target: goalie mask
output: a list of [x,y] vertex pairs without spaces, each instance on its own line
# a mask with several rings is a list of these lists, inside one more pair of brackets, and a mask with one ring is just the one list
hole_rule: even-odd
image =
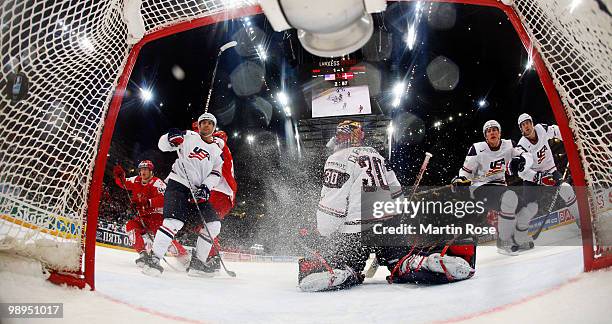
[[348,146],[360,146],[363,144],[364,134],[362,123],[357,121],[346,120],[339,123],[336,130],[336,144],[339,145],[345,144]]

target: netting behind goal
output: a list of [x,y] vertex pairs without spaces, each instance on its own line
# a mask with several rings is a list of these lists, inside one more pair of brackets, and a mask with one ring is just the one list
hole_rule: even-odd
[[[612,203],[610,199],[612,179],[612,66],[609,62],[612,57],[612,20],[609,1],[607,6],[601,1],[522,0],[515,2],[515,9],[549,72],[563,105],[578,153],[584,176],[578,179],[574,176],[576,186],[586,185],[593,233],[588,230],[588,223],[583,232],[585,239],[585,266],[588,270],[611,264],[612,250]],[[576,173],[574,167],[571,172]]]
[[[7,0],[2,3],[0,10],[0,88],[4,91],[9,80],[16,94],[25,87],[23,76],[27,77],[28,94],[25,98],[13,101],[4,93],[0,100],[0,250],[16,251],[40,260],[51,269],[82,272],[85,263],[93,267],[93,254],[85,258],[85,228],[93,229],[87,241],[88,247],[95,243],[95,222],[104,163],[110,137],[119,106],[123,88],[116,92],[119,81],[128,77],[135,60],[127,60],[133,47],[126,42],[128,31],[122,17],[124,3],[132,3],[138,0],[83,1],[77,0]],[[575,8],[570,6],[571,1],[537,0],[515,1],[514,7],[525,29],[541,55],[553,81],[543,81],[559,94],[564,107],[562,112],[569,122],[580,163],[572,169],[572,173],[583,172],[585,184],[589,186],[590,208],[594,229],[594,243],[589,246],[592,260],[606,259],[606,249],[598,242],[612,231],[607,223],[610,212],[609,206],[601,208],[594,203],[595,189],[608,189],[612,183],[611,123],[612,75],[609,62],[612,42],[610,14],[599,8],[595,1],[583,1]],[[160,0],[143,2],[141,10],[146,36],[164,30],[168,27],[242,7],[254,5],[256,1],[222,0]],[[474,0],[467,3],[505,7],[500,2],[493,0]],[[114,93],[119,99],[112,102]],[[193,28],[193,23],[182,29]]]

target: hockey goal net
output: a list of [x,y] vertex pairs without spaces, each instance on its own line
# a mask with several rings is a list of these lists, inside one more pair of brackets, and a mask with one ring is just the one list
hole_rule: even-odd
[[[5,93],[0,100],[0,250],[12,251],[39,260],[54,273],[63,274],[93,288],[94,263],[97,216],[108,149],[123,93],[140,48],[149,41],[192,28],[242,16],[262,13],[255,1],[223,0],[146,1],[134,0],[81,1],[73,0],[37,1],[7,0],[1,5],[0,48],[1,69],[0,86]],[[585,269],[589,270],[612,264],[612,253],[602,242],[609,242],[612,231],[609,190],[612,180],[611,122],[612,118],[612,73],[609,61],[612,56],[611,18],[607,8],[600,1],[540,0],[516,0],[510,7],[495,0],[453,1],[454,2],[498,7],[509,16],[528,51],[533,53],[534,63],[545,87],[564,137],[574,139],[565,143],[575,184],[588,188],[581,198],[585,261]],[[129,31],[123,18],[124,10],[139,6],[144,26],[144,37],[134,45],[127,42]]]

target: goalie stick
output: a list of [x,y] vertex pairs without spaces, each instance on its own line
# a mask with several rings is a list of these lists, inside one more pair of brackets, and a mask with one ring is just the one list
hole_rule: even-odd
[[[219,256],[219,261],[227,275],[231,277],[236,277],[236,273],[234,271],[228,270],[222,258],[217,244],[215,244],[214,240],[205,221],[198,203],[195,203],[200,219],[202,219],[203,226],[212,242],[211,244],[215,251]],[[190,185],[189,189],[192,198],[194,202],[198,201],[196,198],[191,186],[192,183],[180,158],[181,158],[180,154],[180,149],[178,149],[177,152],[178,159],[178,163],[184,173],[187,180]]]
[[[543,230],[544,227],[548,219],[551,212],[554,207],[559,196],[560,190],[561,190],[561,186],[559,185],[556,190],[552,200],[547,210],[547,213],[537,231],[532,235],[532,239],[535,240],[537,239]],[[562,182],[564,181],[567,175],[567,172],[569,168],[569,161],[565,169],[562,178],[559,180]]]
[[[433,155],[429,152],[425,152],[425,157],[422,164],[414,184],[413,189],[409,197],[408,202],[415,196],[416,191],[425,172],[427,168],[430,159]],[[365,278],[372,278],[375,274],[379,266],[378,260],[375,256],[370,265],[365,272]]]

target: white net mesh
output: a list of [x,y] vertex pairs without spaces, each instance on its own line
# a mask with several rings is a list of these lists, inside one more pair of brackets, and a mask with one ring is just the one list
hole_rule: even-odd
[[[122,19],[123,0],[93,1],[71,0],[6,0],[1,3],[0,50],[0,88],[4,89],[11,73],[24,73],[30,81],[28,98],[13,103],[5,95],[0,98],[0,249],[14,249],[42,260],[52,268],[78,270],[87,209],[87,200],[94,164],[109,103],[131,47],[126,43],[127,29]],[[599,9],[595,1],[584,0],[576,8],[570,5],[576,1],[524,0],[515,2],[515,7],[528,31],[540,50],[564,103],[577,142],[589,186],[610,187],[612,166],[611,95],[611,23],[609,14]],[[256,1],[224,0],[158,0],[143,2],[142,11],[146,33],[231,8],[253,5]],[[52,256],[54,250],[61,250],[60,257]],[[606,214],[598,210],[594,217]],[[595,228],[600,231],[611,229]]]
[[[1,59],[0,86],[4,89],[10,73],[24,73],[29,80],[29,96],[23,100],[13,103],[4,95],[0,101],[0,249],[13,249],[42,260],[54,269],[79,270],[83,231],[86,220],[88,190],[106,113],[129,51],[126,41],[127,28],[122,20],[123,0],[102,1],[58,0],[54,1],[8,0],[1,4],[0,55]],[[254,1],[147,1],[141,6],[147,32],[230,8],[248,5]],[[50,240],[61,243],[62,258],[49,256],[56,253],[48,249],[32,248]],[[78,247],[67,249],[65,244]]]
[[580,155],[590,196],[591,214],[598,254],[611,254],[610,249],[602,245],[610,245],[609,238],[612,234],[612,215],[609,198],[596,203],[597,197],[602,197],[601,192],[607,192],[612,186],[612,66],[612,18],[608,10],[612,10],[612,4],[608,3],[606,8],[605,1],[586,0],[582,1],[571,0],[515,0],[515,9],[547,67],[563,103]]

